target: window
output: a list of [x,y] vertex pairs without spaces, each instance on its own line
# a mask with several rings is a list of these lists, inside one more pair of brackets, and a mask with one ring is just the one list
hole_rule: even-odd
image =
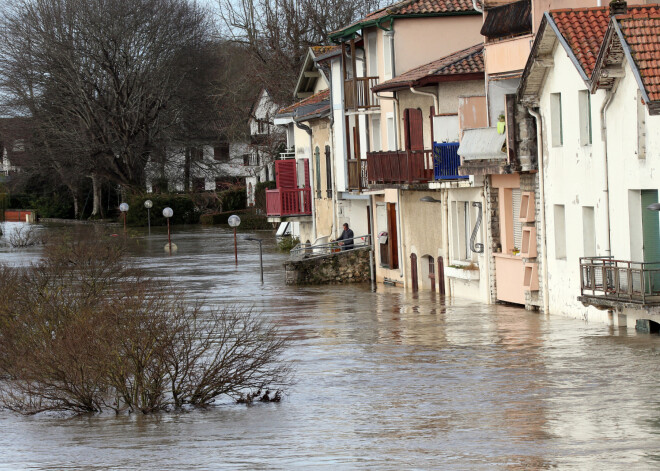
[[13,142],[12,151],[13,152],[24,152],[25,150],[25,140],[23,139],[17,139]]
[[522,224],[519,217],[515,217],[520,214],[522,194],[521,190],[517,188],[512,190],[512,198],[513,216],[514,214],[513,223],[513,237],[514,247],[520,250],[522,245]]
[[205,179],[203,178],[193,178],[192,181],[192,188],[193,192],[201,192],[205,190]]
[[582,210],[583,222],[583,256],[588,257],[597,255],[596,250],[595,220],[595,214],[594,207],[583,206]]
[[382,151],[381,140],[381,121],[379,115],[372,115],[371,120],[372,149],[370,149],[374,152]]
[[640,91],[638,89],[637,94],[637,148],[638,158],[643,159],[646,157],[646,111],[642,96]]
[[384,76],[386,80],[391,79],[393,75],[392,58],[392,49],[391,51],[392,43],[392,33],[385,33],[383,37],[384,72]]
[[331,149],[329,145],[325,145],[325,150],[326,175],[326,192],[327,198],[332,198],[332,170],[331,153]]
[[229,160],[230,155],[229,148],[229,143],[222,143],[214,146],[214,160],[219,161],[225,161]]
[[555,259],[566,259],[566,238],[565,215],[565,205],[554,205],[554,225],[555,247]]
[[550,96],[551,118],[552,146],[556,147],[563,145],[563,132],[561,96],[561,93],[552,93]]
[[388,150],[391,151],[397,150],[396,147],[396,138],[395,140],[396,132],[395,121],[393,113],[387,113],[387,132]]
[[590,92],[587,90],[582,90],[578,92],[579,115],[580,135],[580,145],[584,146],[592,144],[592,133],[591,110]]
[[378,67],[377,44],[377,33],[373,33],[368,36],[368,72],[369,76],[378,76]]
[[475,228],[477,213],[476,208],[471,207],[470,201],[451,201],[452,221],[452,235],[451,244],[452,256],[454,260],[465,261],[477,261],[477,254],[472,252],[470,241],[473,229]]
[[191,148],[190,151],[190,158],[191,162],[199,162],[203,161],[203,148]]

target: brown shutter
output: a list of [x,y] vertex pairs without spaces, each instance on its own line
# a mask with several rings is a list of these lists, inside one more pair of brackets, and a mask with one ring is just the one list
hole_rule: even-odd
[[394,269],[398,268],[398,250],[397,229],[396,208],[396,204],[392,203],[387,203],[388,234],[389,262],[390,260],[389,268]]
[[415,253],[410,254],[411,271],[412,289],[413,293],[418,291],[418,282],[417,261],[417,257]]
[[424,150],[423,129],[423,117],[422,113],[420,109],[410,109],[409,112],[408,117],[410,140],[410,150],[416,151],[419,150]]
[[410,116],[409,118],[410,113],[410,109],[406,108],[404,111],[404,129],[405,149],[410,151],[411,147],[411,143],[410,138],[411,140],[410,131]]

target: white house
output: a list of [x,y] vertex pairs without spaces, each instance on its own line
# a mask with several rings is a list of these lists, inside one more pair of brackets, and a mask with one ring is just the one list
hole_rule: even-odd
[[596,319],[633,327],[639,318],[660,320],[660,270],[660,233],[658,212],[645,209],[649,204],[658,202],[660,159],[660,122],[657,91],[658,76],[646,61],[650,57],[660,57],[658,34],[646,34],[649,30],[657,31],[659,7],[655,5],[628,7],[624,2],[618,2],[608,7],[551,11],[544,16],[522,79],[518,97],[538,115],[537,126],[540,131],[539,174],[543,183],[540,202],[545,236],[544,265],[547,271],[545,288],[550,312],[585,319]]

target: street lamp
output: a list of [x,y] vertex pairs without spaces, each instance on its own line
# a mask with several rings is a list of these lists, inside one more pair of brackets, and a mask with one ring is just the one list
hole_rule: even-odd
[[124,229],[124,233],[126,233],[126,213],[127,213],[129,209],[129,205],[125,202],[120,204],[119,208],[122,213],[123,217]]
[[251,237],[247,237],[245,240],[258,242],[260,251],[259,253],[260,255],[260,266],[261,282],[263,285],[264,279],[263,268],[262,247],[262,243],[263,239],[255,238]]
[[147,199],[147,200],[144,201],[144,206],[147,210],[148,214],[148,234],[150,237],[150,210],[153,206],[153,205],[152,201]]
[[234,229],[234,234],[235,256],[235,261],[236,267],[238,263],[237,258],[237,246],[236,229],[240,224],[240,220],[239,216],[235,215],[231,215],[228,219],[228,225]]
[[173,210],[169,207],[165,207],[167,208],[164,208],[162,213],[164,217],[165,217],[167,221],[168,235],[168,245],[164,246],[167,251],[169,247],[169,253],[171,256],[172,252],[171,234],[170,227],[170,219],[173,215]]
[[420,197],[420,202],[441,203],[442,201],[431,196],[428,196],[428,195],[421,198]]

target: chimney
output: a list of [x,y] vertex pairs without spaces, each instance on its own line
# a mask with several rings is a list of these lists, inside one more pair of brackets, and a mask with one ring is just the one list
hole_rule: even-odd
[[627,2],[624,0],[612,0],[609,5],[610,9],[610,16],[619,15],[624,15],[628,13]]

